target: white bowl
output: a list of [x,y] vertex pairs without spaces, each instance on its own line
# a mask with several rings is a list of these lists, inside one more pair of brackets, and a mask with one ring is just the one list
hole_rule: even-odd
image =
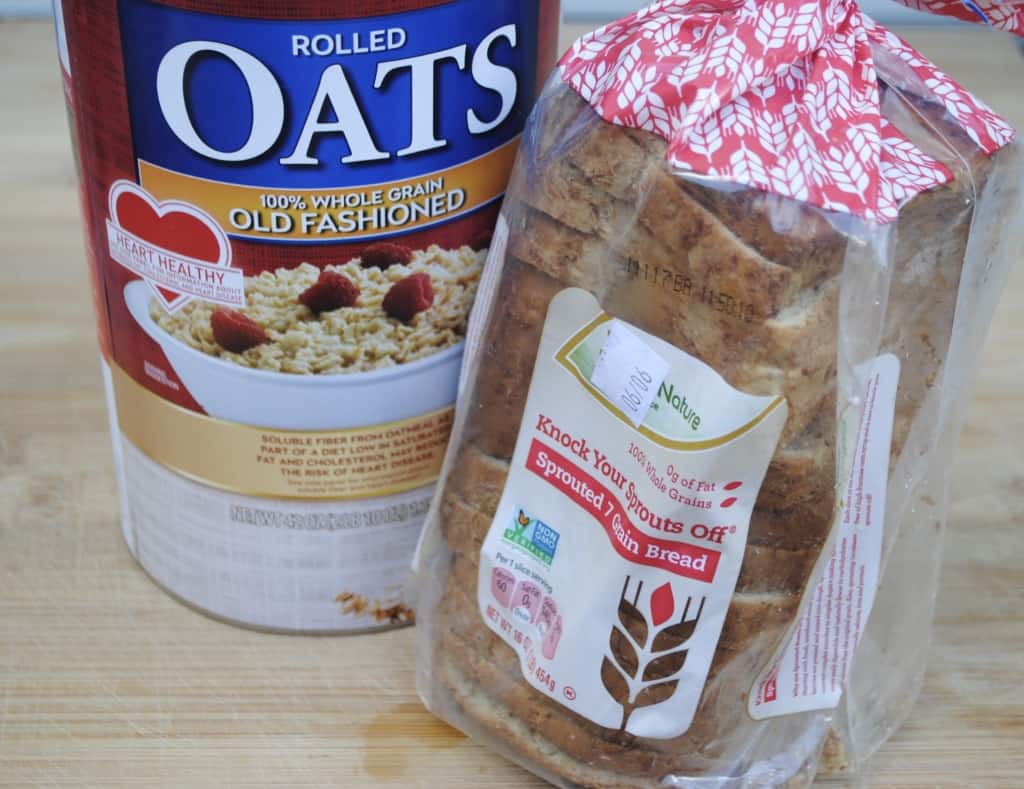
[[341,429],[383,424],[421,415],[449,406],[455,402],[464,342],[422,359],[376,371],[326,375],[301,375],[251,369],[203,353],[188,346],[159,327],[150,316],[149,305],[153,296],[147,284],[140,280],[129,283],[124,290],[125,302],[134,319],[161,348],[185,387],[210,416],[260,427],[301,430]]

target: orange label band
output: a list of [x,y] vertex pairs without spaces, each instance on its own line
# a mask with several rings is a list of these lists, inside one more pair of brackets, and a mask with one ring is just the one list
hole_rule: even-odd
[[301,190],[246,186],[206,180],[159,167],[144,160],[139,161],[140,183],[157,200],[178,200],[200,207],[231,235],[242,238],[305,241],[355,240],[422,228],[452,219],[486,205],[503,194],[517,153],[519,140],[515,139],[485,155],[443,171],[404,180],[352,188]]
[[264,498],[334,500],[381,497],[428,485],[438,479],[453,420],[453,407],[421,416],[391,423],[362,428],[328,431],[293,431],[261,428],[214,419],[172,404],[139,385],[115,364],[111,368],[120,428],[125,437],[151,459],[187,477],[213,487],[245,495]]

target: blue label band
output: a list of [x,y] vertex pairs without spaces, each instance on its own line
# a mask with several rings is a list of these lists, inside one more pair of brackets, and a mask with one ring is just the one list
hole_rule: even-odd
[[221,17],[180,10],[137,0],[120,0],[120,16],[133,138],[137,158],[162,168],[200,178],[241,185],[300,189],[339,188],[400,181],[476,159],[516,137],[524,124],[535,94],[538,4],[516,0],[460,0],[420,11],[346,21],[285,22]]

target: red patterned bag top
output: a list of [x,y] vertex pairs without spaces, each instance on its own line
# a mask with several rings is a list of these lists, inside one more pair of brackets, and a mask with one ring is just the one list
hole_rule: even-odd
[[[608,122],[657,134],[669,141],[668,163],[677,169],[748,186],[882,224],[896,219],[901,205],[916,195],[953,179],[950,169],[921,150],[882,115],[877,63],[899,62],[988,155],[1012,141],[1014,132],[1007,122],[896,35],[864,14],[855,0],[659,0],[645,8],[579,39],[561,60],[562,78]],[[977,22],[1024,36],[1024,4],[994,0],[900,0],[913,8]]]

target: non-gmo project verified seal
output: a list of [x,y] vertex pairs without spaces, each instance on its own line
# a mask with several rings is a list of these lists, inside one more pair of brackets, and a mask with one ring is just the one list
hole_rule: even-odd
[[550,566],[553,560],[559,540],[559,532],[538,519],[530,517],[523,509],[519,509],[513,520],[511,528],[506,528],[503,536],[506,541],[523,550],[545,564]]

